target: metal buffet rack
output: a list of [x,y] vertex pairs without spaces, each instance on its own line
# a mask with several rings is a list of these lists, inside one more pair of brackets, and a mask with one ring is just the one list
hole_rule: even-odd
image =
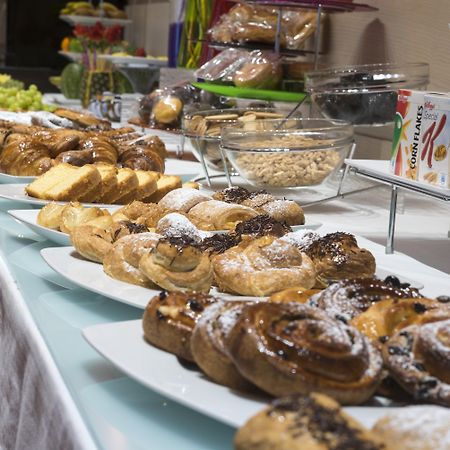
[[[386,246],[386,253],[390,254],[394,253],[395,223],[396,223],[397,203],[399,189],[402,189],[420,194],[432,198],[446,202],[450,202],[450,189],[441,188],[412,181],[410,181],[388,173],[388,166],[387,162],[379,161],[381,163],[386,163],[385,167],[380,170],[369,167],[364,167],[363,161],[356,161],[346,160],[347,166],[347,171],[376,182],[391,186],[391,192],[389,218],[389,222]],[[450,237],[450,230],[447,235]]]
[[[301,1],[271,0],[246,0],[246,3],[252,3],[277,8],[277,25],[274,46],[252,44],[207,42],[211,48],[222,49],[232,47],[245,48],[253,50],[259,48],[270,49],[281,56],[312,55],[314,68],[318,67],[320,52],[323,13],[362,12],[375,11],[379,9],[370,5],[332,0],[305,0]],[[314,35],[313,50],[290,50],[281,48],[281,25],[283,10],[292,8],[307,9],[312,9],[317,11],[316,29]],[[233,186],[233,177],[238,174],[231,172],[225,156],[221,150],[221,156],[225,174],[210,174],[204,155],[208,139],[205,135],[201,138],[183,135],[181,145],[181,153],[183,155],[186,137],[195,139],[204,175],[196,180],[200,182],[204,182],[211,188],[213,179],[225,176],[229,187]],[[328,195],[323,198],[302,204],[302,206],[309,206],[343,197],[354,193],[358,193],[377,186],[370,186],[358,187],[344,193],[343,188],[344,183],[348,178],[348,168],[341,170],[334,195]],[[304,101],[306,97],[293,107],[287,117],[291,117],[297,111]],[[352,160],[357,145],[353,142],[347,158]]]

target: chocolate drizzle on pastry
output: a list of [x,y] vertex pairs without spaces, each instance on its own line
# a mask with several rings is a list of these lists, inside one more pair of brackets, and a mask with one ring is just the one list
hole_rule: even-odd
[[176,248],[180,254],[184,249],[188,247],[201,248],[201,244],[195,237],[183,234],[177,235],[164,235],[160,242],[165,242]]
[[268,235],[272,235],[280,237],[292,231],[292,228],[284,222],[278,221],[265,214],[263,214],[238,224],[235,229],[235,233],[239,238],[243,235],[253,235],[257,237],[260,237]]
[[231,233],[220,233],[203,239],[201,245],[201,249],[210,252],[219,254],[224,252],[230,248],[233,247],[239,243],[239,238],[235,234]]
[[294,413],[293,422],[287,429],[294,439],[300,435],[308,433],[319,443],[326,446],[328,450],[380,450],[382,447],[376,443],[365,439],[360,429],[351,427],[347,420],[340,413],[340,407],[327,407],[320,403],[310,396],[302,396],[294,395],[275,400],[268,409],[267,416],[283,416],[286,412],[290,413]]
[[217,200],[223,201],[229,203],[237,203],[239,204],[250,197],[251,193],[246,188],[234,186],[222,190],[214,194],[213,198]]

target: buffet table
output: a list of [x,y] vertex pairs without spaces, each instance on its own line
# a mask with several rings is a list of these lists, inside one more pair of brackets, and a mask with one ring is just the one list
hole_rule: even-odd
[[[142,311],[78,288],[52,271],[40,257],[40,249],[56,245],[42,239],[6,214],[7,210],[29,208],[7,200],[0,200],[0,230],[1,250],[0,267],[1,301],[0,306],[2,354],[0,364],[2,371],[0,409],[0,449],[8,450],[29,448],[34,450],[97,449],[120,450],[158,449],[209,450],[231,449],[235,429],[180,405],[142,386],[125,376],[95,352],[82,337],[81,330],[87,326],[104,323],[140,319]],[[403,214],[398,215],[397,248],[425,262],[428,266],[403,255],[395,255],[388,269],[425,285],[424,295],[449,294],[450,272],[448,228],[448,206],[434,201],[414,198],[407,194]],[[327,223],[327,228],[354,232],[384,243],[387,226],[389,191],[382,187],[371,191],[306,209],[307,217]],[[385,250],[379,245],[376,252],[381,255]],[[429,266],[439,267],[443,272]]]

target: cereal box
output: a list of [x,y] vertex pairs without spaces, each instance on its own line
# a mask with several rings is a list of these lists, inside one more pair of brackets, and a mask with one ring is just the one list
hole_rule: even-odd
[[443,187],[450,188],[450,158],[449,154],[450,150],[450,96],[446,94],[426,94],[425,98],[421,139],[419,174],[419,181]]
[[421,129],[423,119],[424,101],[424,97],[427,92],[402,89],[398,92],[397,108],[394,123],[394,132],[391,155],[390,172],[393,174],[414,180],[418,180],[419,166],[419,153]]

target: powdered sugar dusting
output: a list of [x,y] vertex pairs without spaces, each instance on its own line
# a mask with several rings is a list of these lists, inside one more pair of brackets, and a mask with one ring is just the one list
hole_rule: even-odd
[[[435,406],[412,406],[402,408],[398,411],[388,414],[379,421],[374,427],[374,431],[389,434],[392,432],[397,442],[401,443],[402,450],[450,450],[450,411],[444,408]],[[392,447],[395,448],[394,442]]]
[[197,204],[206,201],[210,200],[212,198],[204,194],[195,189],[191,188],[180,188],[172,190],[168,193],[160,200],[159,205],[164,207],[173,211],[178,211],[187,212],[193,207]]
[[281,240],[295,246],[300,250],[304,252],[313,242],[320,238],[320,235],[312,231],[308,230],[300,230],[293,232],[289,233],[279,239]]
[[212,235],[211,233],[206,232],[198,230],[194,224],[186,217],[181,214],[177,213],[170,213],[159,220],[156,229],[157,232],[162,233],[168,237],[172,237],[189,236],[199,240]]

